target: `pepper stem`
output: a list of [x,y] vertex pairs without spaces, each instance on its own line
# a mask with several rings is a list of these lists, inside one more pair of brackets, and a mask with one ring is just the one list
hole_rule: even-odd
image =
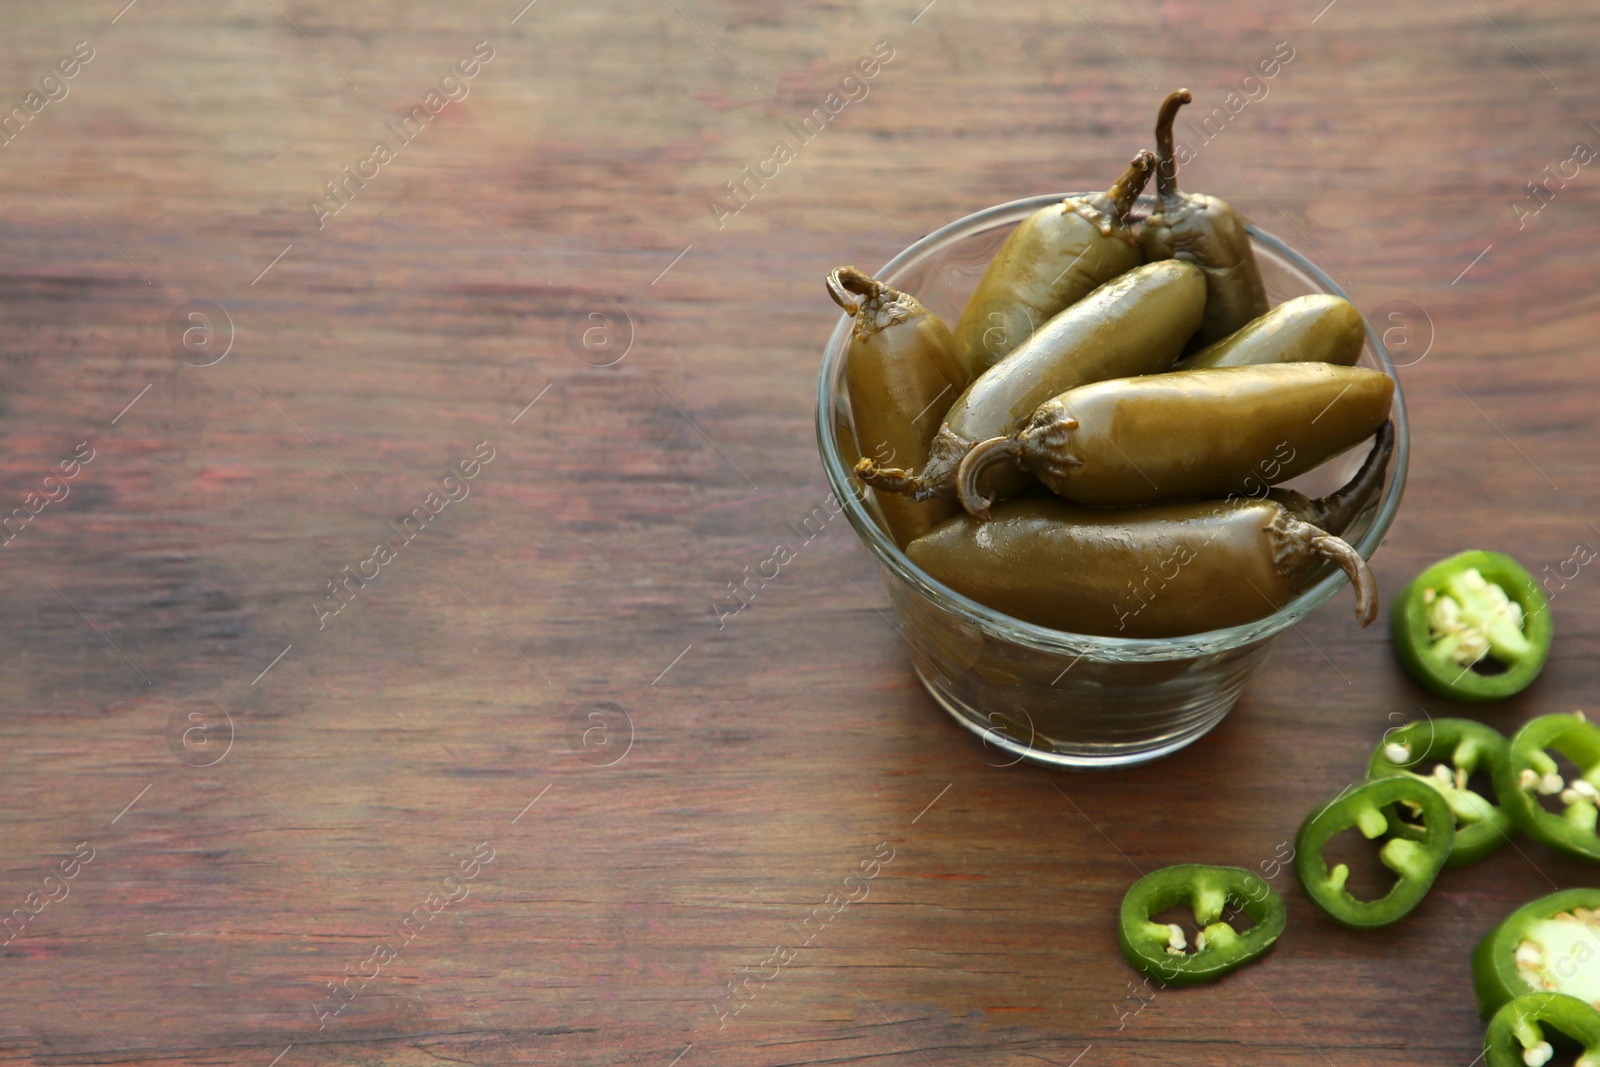
[[962,459],[957,471],[957,496],[968,513],[982,520],[987,520],[991,517],[989,509],[993,501],[992,495],[985,495],[980,488],[980,480],[990,467],[1019,454],[1019,445],[1010,438],[1002,436],[988,439],[973,446]]
[[866,484],[877,490],[901,494],[916,495],[922,488],[922,482],[911,472],[901,468],[878,467],[870,457],[862,457],[854,467],[854,473]]
[[1366,561],[1355,548],[1339,537],[1310,524],[1285,516],[1285,532],[1291,537],[1309,544],[1322,557],[1338,566],[1349,579],[1357,599],[1355,615],[1363,627],[1370,625],[1377,617],[1379,607],[1376,582]]
[[1395,430],[1392,419],[1378,430],[1372,447],[1361,468],[1345,485],[1326,496],[1310,501],[1310,514],[1306,517],[1310,523],[1334,534],[1342,534],[1371,503],[1383,486],[1388,465],[1393,452]]
[[1157,163],[1156,173],[1157,195],[1164,199],[1177,194],[1177,164],[1175,159],[1172,126],[1179,108],[1193,99],[1192,93],[1186,88],[1182,88],[1168,95],[1161,106],[1155,128]]
[[829,273],[826,282],[830,296],[847,314],[856,315],[861,301],[852,299],[852,295],[865,298],[877,297],[885,288],[880,282],[854,266],[842,266]]
[[1141,149],[1131,161],[1128,168],[1105,193],[1105,199],[1110,202],[1112,219],[1119,225],[1123,223],[1146,186],[1157,161],[1156,154],[1147,149]]

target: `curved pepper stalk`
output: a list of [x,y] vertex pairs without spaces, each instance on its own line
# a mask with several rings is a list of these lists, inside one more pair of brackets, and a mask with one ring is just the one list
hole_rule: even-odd
[[1379,607],[1376,582],[1366,561],[1354,547],[1341,538],[1292,517],[1286,516],[1282,521],[1284,534],[1294,542],[1305,544],[1325,560],[1340,568],[1347,575],[1357,599],[1355,614],[1362,627],[1368,626],[1377,618]]
[[1269,310],[1265,290],[1244,219],[1226,202],[1214,196],[1182,193],[1178,188],[1171,127],[1180,107],[1194,99],[1187,88],[1170,94],[1161,105],[1155,132],[1158,158],[1156,173],[1157,206],[1145,223],[1141,240],[1147,261],[1178,257],[1197,264],[1206,274],[1207,298],[1204,319],[1191,344],[1201,349],[1232,334]]

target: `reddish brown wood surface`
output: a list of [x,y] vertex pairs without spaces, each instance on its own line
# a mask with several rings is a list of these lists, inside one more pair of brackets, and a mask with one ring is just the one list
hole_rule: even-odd
[[[1359,632],[1342,602],[1291,633],[1230,718],[1190,750],[1140,771],[1087,777],[1009,766],[946,720],[914,681],[871,563],[841,520],[806,542],[795,528],[826,496],[811,434],[813,377],[834,309],[820,281],[838,263],[875,267],[921,233],[990,203],[1106,181],[1147,138],[1159,95],[1182,83],[1227,120],[1184,173],[1323,263],[1395,342],[1414,426],[1410,490],[1375,567],[1386,594],[1431,560],[1467,546],[1512,550],[1537,574],[1598,545],[1594,251],[1600,178],[1591,166],[1529,198],[1580,142],[1599,147],[1592,9],[1510,2],[1163,3],[631,4],[191,2],[98,0],[8,8],[0,38],[0,105],[25,109],[0,157],[0,508],[37,508],[52,468],[86,441],[94,458],[7,542],[0,559],[0,914],[49,901],[0,947],[0,1058],[35,1063],[422,1064],[1462,1064],[1481,1047],[1466,961],[1476,938],[1512,905],[1554,887],[1594,884],[1596,870],[1530,843],[1443,879],[1420,912],[1389,932],[1355,936],[1320,918],[1284,872],[1291,925],[1272,958],[1229,981],[1137,1002],[1114,942],[1113,911],[1137,871],[1197,859],[1256,867],[1276,857],[1304,814],[1355,776],[1388,725],[1457,711],[1399,675],[1382,626]],[[1533,690],[1481,717],[1507,730],[1535,714],[1593,706],[1600,580],[1590,566],[1558,588],[1554,658]],[[894,859],[780,967],[766,961],[883,841]],[[390,131],[481,41],[494,54],[409,144]],[[882,40],[893,56],[808,144],[792,132]],[[799,556],[720,629],[711,604],[783,542]],[[400,547],[334,617],[329,584],[383,541]],[[175,345],[168,325],[200,299],[221,306],[233,328],[226,327]],[[779,141],[794,155],[733,214],[722,186],[772,159]],[[31,115],[25,96],[82,40],[89,60]],[[345,168],[368,175],[320,230],[310,204]],[[1233,115],[1225,98],[1274,51],[1293,57]],[[447,487],[458,496],[407,543],[400,522]],[[484,441],[494,457],[466,486],[442,478]],[[94,855],[68,883],[43,881],[82,842]],[[728,984],[777,971],[735,1017]],[[427,917],[431,893],[466,896]]]

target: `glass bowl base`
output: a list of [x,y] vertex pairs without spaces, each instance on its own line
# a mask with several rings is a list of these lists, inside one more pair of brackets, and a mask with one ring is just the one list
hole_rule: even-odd
[[[986,714],[962,698],[959,688],[932,670],[920,654],[911,656],[916,675],[931,697],[961,726],[978,737],[995,755],[990,765],[1005,767],[1024,761],[1040,766],[1075,771],[1107,771],[1134,767],[1163,758],[1194,743],[1217,726],[1236,703],[1250,677],[1254,675],[1270,653],[1270,645],[1262,649],[1235,684],[1191,696],[1180,713],[1165,728],[1145,733],[1135,740],[1073,741],[1048,736],[1039,731],[1025,712],[1025,721],[1015,722],[1002,713]],[[1083,717],[1099,717],[1102,707],[1082,707]]]

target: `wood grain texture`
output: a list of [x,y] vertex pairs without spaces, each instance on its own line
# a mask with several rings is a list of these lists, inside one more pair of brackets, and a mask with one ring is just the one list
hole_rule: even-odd
[[[1309,810],[1354,778],[1388,725],[1458,711],[1402,678],[1381,627],[1359,632],[1341,605],[1301,626],[1214,734],[1142,771],[1082,777],[1008,766],[949,722],[915,682],[870,561],[840,520],[804,543],[795,528],[826,496],[810,425],[817,356],[836,315],[820,279],[841,262],[876,267],[917,236],[982,206],[1038,192],[1103,185],[1147,139],[1160,95],[1186,83],[1207,113],[1282,41],[1295,57],[1199,151],[1184,184],[1220,194],[1324,265],[1416,361],[1403,369],[1414,443],[1406,506],[1374,564],[1385,594],[1432,560],[1468,546],[1512,550],[1536,573],[1599,541],[1593,252],[1600,174],[1587,166],[1519,229],[1514,204],[1579,141],[1598,146],[1593,9],[1534,2],[1237,4],[988,2],[736,4],[309,3],[304,0],[102,0],[9,9],[0,41],[0,104],[19,107],[53,63],[87,40],[95,55],[0,153],[0,514],[19,506],[81,441],[95,458],[4,547],[0,570],[0,914],[11,914],[80,841],[95,858],[0,951],[0,1059],[48,1064],[1073,1064],[1469,1064],[1481,1046],[1466,961],[1476,938],[1516,903],[1596,874],[1531,842],[1442,879],[1423,909],[1390,932],[1358,937],[1323,920],[1283,873],[1290,928],[1270,959],[1216,986],[1161,993],[1134,1015],[1112,915],[1136,872],[1175,862],[1269,862]],[[1557,593],[1554,658],[1533,690],[1481,716],[1501,729],[1592,699],[1600,582],[1590,567]],[[495,57],[320,230],[309,206],[482,40]],[[726,988],[763,963],[882,841],[895,858],[733,1017]],[[196,299],[225,308],[234,344],[213,366],[168,340],[173,313]],[[894,52],[869,89],[804,145],[790,132],[880,40]],[[799,557],[720,629],[710,604],[782,541]],[[495,457],[412,541],[395,530],[484,441]],[[795,156],[720,228],[710,202],[781,140]],[[402,547],[319,629],[328,584],[382,541]],[[335,1016],[327,986],[361,970],[381,943],[394,955]],[[468,894],[425,922],[401,922],[452,884]],[[482,841],[495,855],[470,881],[445,882]]]

